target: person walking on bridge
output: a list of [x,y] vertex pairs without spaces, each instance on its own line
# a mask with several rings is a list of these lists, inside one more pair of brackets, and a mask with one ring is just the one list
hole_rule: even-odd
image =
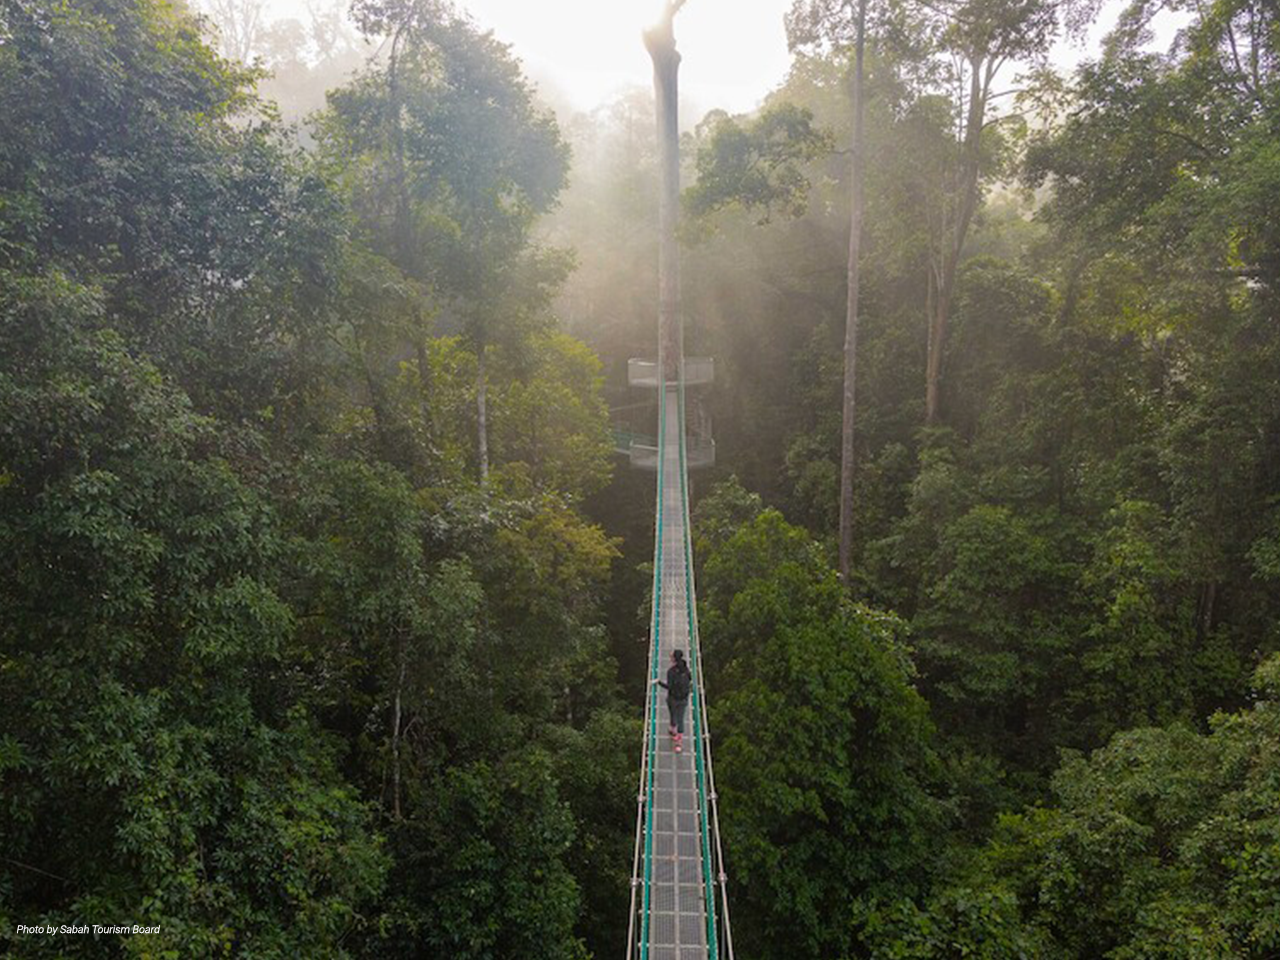
[[670,731],[676,752],[681,752],[682,746],[684,715],[691,690],[691,672],[685,660],[683,650],[675,649],[672,653],[672,661],[667,673],[666,683],[658,679],[658,684],[667,690],[667,702],[671,720]]

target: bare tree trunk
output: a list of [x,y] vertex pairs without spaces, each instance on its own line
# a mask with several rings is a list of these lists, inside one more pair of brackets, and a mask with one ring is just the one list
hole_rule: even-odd
[[[389,126],[392,152],[393,226],[395,255],[401,270],[411,276],[415,275],[410,206],[405,156],[403,94],[400,75],[401,53],[409,27],[402,22],[392,35],[388,66]],[[426,343],[427,332],[422,311],[418,311],[414,340],[419,378],[419,408],[424,431],[430,432],[429,403],[430,371]]]
[[1202,610],[1201,620],[1199,633],[1202,640],[1210,634],[1213,626],[1217,589],[1216,581],[1209,581],[1204,586],[1201,606]]
[[393,815],[396,820],[400,820],[402,816],[401,805],[401,738],[402,698],[406,672],[406,655],[404,638],[400,637],[399,649],[398,678],[394,697],[392,750],[393,754]]
[[926,370],[926,422],[930,425],[936,424],[940,416],[940,384],[945,343],[959,263],[978,201],[978,184],[981,161],[981,134],[984,123],[986,103],[996,65],[989,59],[975,57],[971,62],[970,92],[960,164],[960,176],[958,204],[953,224],[948,224],[944,218],[942,230],[940,264],[934,308],[929,319],[929,340]]
[[[940,410],[940,399],[939,395],[941,374],[942,344],[949,318],[948,298],[950,290],[940,277],[937,283],[931,282],[931,287],[928,308],[928,352],[926,362],[926,423],[932,425],[936,423]],[[940,274],[946,274],[944,267]]]
[[380,452],[389,462],[397,462],[394,440],[394,419],[382,385],[369,363],[367,355],[362,349],[359,359],[369,397],[369,403],[374,415],[374,430]]
[[430,417],[430,408],[429,404],[431,380],[431,372],[429,354],[425,331],[418,336],[415,346],[419,383],[419,408],[424,430],[429,438],[433,432]]
[[659,366],[667,383],[675,383],[679,377],[683,343],[683,335],[679,307],[679,270],[676,232],[679,198],[678,70],[681,58],[675,47],[673,17],[681,4],[669,2],[664,20],[643,35],[654,66],[655,99],[660,164],[659,219]]
[[864,61],[867,0],[859,0],[857,16],[854,71],[852,79],[851,200],[847,274],[846,324],[844,344],[844,368],[841,445],[841,479],[839,517],[839,567],[841,578],[847,585],[850,580],[853,527],[852,519],[855,460],[854,442],[856,370],[860,287],[860,254],[864,199]]
[[260,26],[264,5],[263,0],[211,0],[207,8],[218,29],[221,48],[225,56],[247,65],[251,63],[260,33]]
[[487,431],[487,381],[485,360],[486,346],[481,341],[477,346],[477,372],[476,391],[477,413],[477,450],[481,483],[486,485],[489,475],[489,455]]
[[388,78],[391,121],[394,191],[394,225],[396,250],[402,270],[412,274],[412,266],[409,262],[411,256],[409,238],[409,206],[405,160],[403,117],[399,71],[399,55],[402,38],[405,27],[402,25],[396,29],[392,39],[388,68]]

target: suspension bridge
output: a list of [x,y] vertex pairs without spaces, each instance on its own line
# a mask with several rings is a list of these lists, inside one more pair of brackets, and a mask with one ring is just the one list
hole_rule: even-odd
[[[657,437],[615,434],[615,443],[628,454],[633,466],[654,470],[657,476],[652,597],[642,755],[637,800],[627,960],[732,960],[733,950],[726,892],[727,878],[723,859],[698,629],[689,519],[689,470],[715,462],[709,420],[696,402],[691,418],[685,390],[712,382],[714,367],[709,359],[685,357],[679,299],[679,270],[676,230],[679,201],[679,157],[677,77],[680,56],[676,50],[672,20],[685,0],[667,0],[663,20],[643,36],[653,62],[659,150],[658,360],[630,360],[628,372],[629,385],[657,391]],[[684,650],[692,678],[687,713],[690,749],[682,752],[667,734],[665,696],[658,685],[674,650]]]
[[[733,957],[725,886],[727,881],[723,860],[697,623],[696,598],[690,538],[688,478],[689,460],[685,386],[682,376],[673,383],[659,382],[654,570],[645,716],[630,914],[628,960],[716,960]],[[658,684],[675,649],[685,650],[692,677],[688,711],[690,750],[678,752],[667,733],[665,696]],[[647,455],[637,465],[647,466]]]

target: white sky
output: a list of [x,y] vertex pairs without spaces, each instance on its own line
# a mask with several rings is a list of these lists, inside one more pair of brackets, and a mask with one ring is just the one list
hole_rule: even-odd
[[[663,0],[455,0],[484,29],[492,29],[499,39],[509,43],[533,79],[550,83],[552,98],[565,97],[578,109],[589,110],[625,88],[651,85],[651,65],[639,34],[656,19]],[[682,54],[681,81],[682,100],[694,108],[691,121],[713,106],[737,113],[751,110],[784,79],[790,62],[782,19],[792,0],[689,0],[676,20],[677,43]],[[1057,46],[1051,58],[1060,67],[1069,68],[1094,51],[1128,0],[1107,0],[1093,31],[1083,47]],[[306,19],[305,0],[268,0],[268,19],[293,16]],[[1157,38],[1162,46],[1171,41],[1177,20],[1162,13],[1155,22]]]

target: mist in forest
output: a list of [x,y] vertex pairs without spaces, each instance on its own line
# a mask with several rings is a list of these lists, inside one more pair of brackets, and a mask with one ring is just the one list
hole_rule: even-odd
[[[654,684],[655,474],[631,468],[636,446],[655,451],[664,392],[629,385],[628,361],[658,352],[661,144],[648,80],[583,88],[446,0],[70,0],[0,0],[0,954],[21,958],[144,956],[602,958],[625,952],[642,845]],[[678,255],[684,355],[715,358],[714,382],[689,393],[685,430],[715,449],[714,466],[689,475],[699,704],[714,746],[714,786],[736,951],[753,959],[1273,958],[1280,949],[1280,432],[1280,12],[1260,0],[1183,5],[1062,0],[794,0],[726,23],[720,56],[786,43],[783,71],[759,63],[760,88],[695,79],[680,102]],[[663,6],[691,77],[701,30],[692,0]]]

